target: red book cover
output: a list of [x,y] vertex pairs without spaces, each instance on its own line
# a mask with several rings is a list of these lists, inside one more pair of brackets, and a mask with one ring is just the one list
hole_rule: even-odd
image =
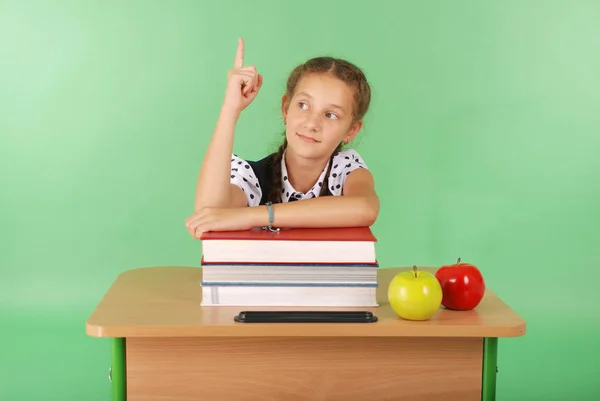
[[352,263],[354,262],[329,262],[325,263],[315,262],[264,262],[257,263],[251,262],[229,262],[225,261],[209,262],[207,263],[202,255],[200,262],[200,264],[204,266],[213,265],[226,265],[249,266],[253,265],[262,266],[288,266],[292,267],[305,266],[324,266],[322,265],[331,266],[348,266],[355,267],[353,266],[364,267],[379,267],[378,261],[362,263],[360,262]]
[[339,228],[302,228],[282,229],[278,232],[258,228],[249,230],[223,231],[206,232],[201,236],[200,240],[271,240],[306,241],[353,241],[376,242],[376,238],[369,227],[343,227]]

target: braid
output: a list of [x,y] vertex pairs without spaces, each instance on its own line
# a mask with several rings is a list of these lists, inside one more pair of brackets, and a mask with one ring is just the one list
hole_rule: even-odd
[[319,196],[323,196],[327,193],[329,176],[332,168],[334,156],[339,152],[341,151],[341,143],[332,154],[330,158],[329,164],[326,172],[323,184],[321,188]]
[[283,187],[281,179],[281,162],[283,153],[287,147],[287,139],[284,139],[283,144],[279,148],[273,159],[272,178],[272,185],[271,190],[268,196],[268,200],[272,202],[273,204],[277,203],[281,203],[281,192]]

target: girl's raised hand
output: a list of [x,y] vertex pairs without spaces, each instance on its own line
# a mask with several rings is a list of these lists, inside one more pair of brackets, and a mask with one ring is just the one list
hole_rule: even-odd
[[255,66],[243,66],[244,52],[244,41],[240,38],[238,41],[238,46],[233,69],[228,71],[228,82],[224,102],[224,106],[233,111],[239,113],[249,105],[256,97],[262,85],[262,76],[258,74]]

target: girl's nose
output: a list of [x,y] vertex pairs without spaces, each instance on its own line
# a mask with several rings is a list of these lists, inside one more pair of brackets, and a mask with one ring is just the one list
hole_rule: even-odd
[[307,115],[304,122],[304,126],[305,128],[315,132],[319,130],[320,126],[320,120],[316,114],[317,113],[307,113]]

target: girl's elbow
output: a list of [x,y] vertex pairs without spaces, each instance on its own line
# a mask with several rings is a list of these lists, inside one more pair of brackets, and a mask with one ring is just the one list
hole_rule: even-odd
[[365,220],[365,225],[369,226],[373,225],[376,221],[378,217],[380,207],[379,200],[376,196],[372,198],[367,198],[365,204],[363,215]]

